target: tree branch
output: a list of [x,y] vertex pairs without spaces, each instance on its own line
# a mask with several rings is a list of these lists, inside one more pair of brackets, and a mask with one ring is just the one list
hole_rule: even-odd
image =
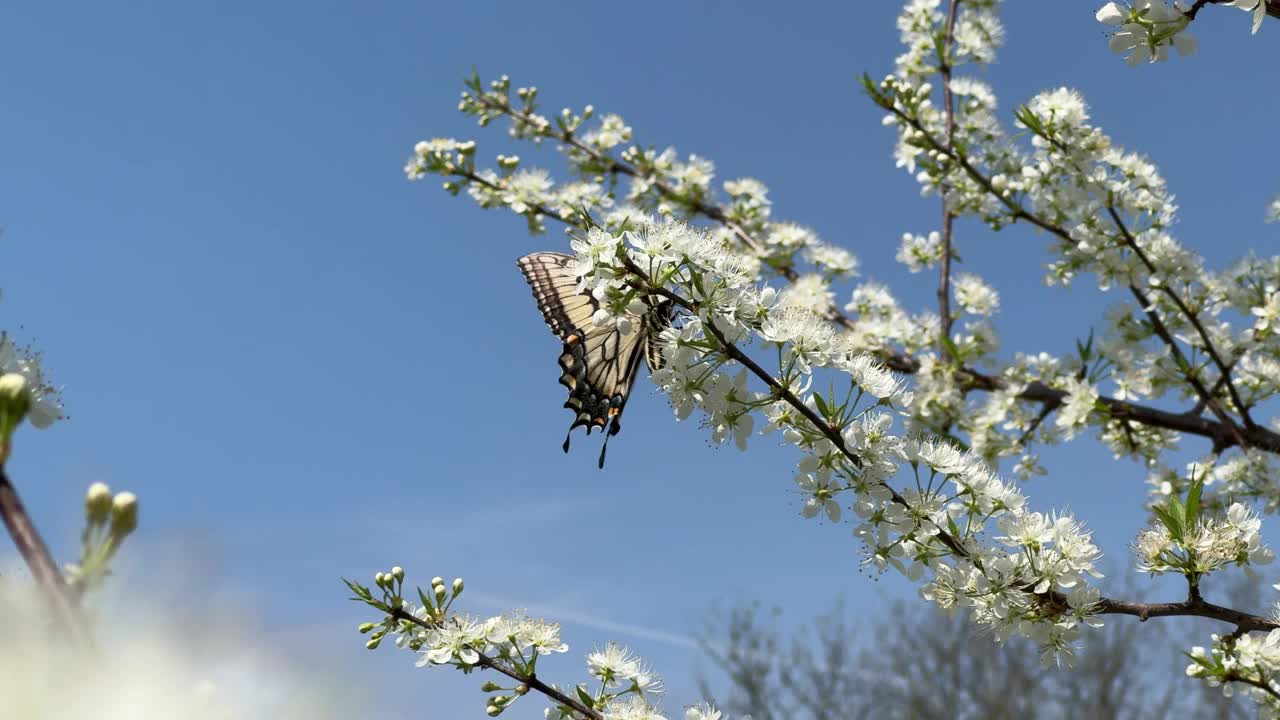
[[[910,125],[932,149],[944,154],[949,160],[958,164],[970,178],[1004,206],[1014,220],[1023,220],[1073,245],[1079,243],[1066,229],[1045,220],[995,189],[990,179],[970,163],[965,155],[941,143],[916,119],[890,102],[882,106],[902,121]],[[1248,448],[1247,436],[1238,429],[1235,424],[1194,374],[1184,357],[1184,376],[1197,394],[1218,416],[1223,428],[1233,436],[1234,443]],[[1130,283],[1130,291],[1143,301],[1142,308],[1152,322],[1156,332],[1178,357],[1182,355],[1171,334],[1162,330],[1163,326],[1141,289]],[[1130,247],[1136,249],[1136,241],[1119,219],[1114,207],[1107,206]],[[1192,325],[1199,325],[1196,317],[1171,290],[1165,290],[1184,311]],[[1201,325],[1202,337],[1208,346],[1206,350],[1217,356]],[[1220,367],[1226,367],[1219,356],[1217,362]],[[1139,251],[1138,256],[1145,261],[1145,256]],[[1149,270],[1153,268],[1147,260]]]
[[[1245,631],[1280,629],[1280,622],[1206,602],[1194,591],[1186,601],[1178,603],[1137,603],[1101,598],[1096,605],[1098,614],[1119,614],[1136,616],[1145,621],[1148,617],[1195,616],[1228,622]],[[708,320],[702,326],[718,343],[726,356],[738,362],[768,386],[775,396],[786,402],[802,416],[855,466],[861,466],[861,459],[847,447],[842,434],[825,421],[811,408],[733,343],[728,340],[712,321]],[[649,284],[646,273],[629,258],[625,257],[626,268],[644,283],[644,291],[660,296],[694,315],[698,313],[699,305],[665,288],[653,287]],[[939,528],[938,539],[957,556],[977,563],[977,558],[946,530]],[[1064,609],[1068,606],[1065,598],[1056,592],[1036,593],[1024,587],[1023,592],[1033,595],[1050,607]],[[887,482],[881,481],[895,503],[907,508],[912,506]]]
[[[1219,450],[1239,445],[1280,454],[1280,435],[1258,424],[1235,434],[1228,424],[1191,414],[1175,413],[1144,405],[1103,396],[1098,399],[1115,418],[1129,420],[1145,425],[1206,438]],[[571,133],[551,133],[614,172],[647,180],[666,197],[673,199],[679,196],[673,189],[649,175],[644,175],[631,165],[582,143]],[[749,249],[757,252],[763,247],[750,233],[728,218],[722,208],[706,202],[698,202],[692,209],[707,218],[725,226]],[[960,368],[955,371],[964,388],[988,392],[1008,389],[1009,382],[998,376],[987,375],[968,368]],[[1034,381],[1016,395],[1020,400],[1059,406],[1067,393]],[[920,363],[905,353],[883,352],[876,354],[887,367],[901,373],[914,374],[919,371]],[[1069,234],[1014,205],[1010,209],[1016,217],[1069,242],[1075,242]],[[989,180],[957,153],[948,150],[948,155],[992,196],[1001,197],[990,184]],[[508,104],[498,105],[486,99],[486,104],[526,124],[532,124],[528,115],[516,110]],[[833,307],[827,317],[847,331],[856,327],[856,322]],[[473,173],[455,172],[456,176],[495,189],[496,185]],[[555,211],[540,205],[530,205],[539,214],[572,225]],[[793,283],[799,276],[791,266],[773,268]],[[924,133],[923,128],[913,122],[913,127]],[[911,120],[895,110],[901,119]],[[925,134],[933,145],[932,137]]]
[[1127,602],[1103,598],[1097,606],[1099,614],[1114,614],[1136,616],[1143,622],[1152,617],[1192,616],[1217,620],[1235,625],[1237,629],[1245,632],[1258,631],[1270,631],[1280,628],[1280,624],[1274,620],[1206,602],[1201,599],[1189,597],[1186,601],[1174,603],[1149,603]]

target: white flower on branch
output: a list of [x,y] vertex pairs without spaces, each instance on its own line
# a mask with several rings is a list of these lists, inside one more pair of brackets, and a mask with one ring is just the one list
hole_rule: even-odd
[[1195,39],[1185,31],[1191,20],[1183,13],[1189,8],[1179,1],[1172,6],[1163,0],[1133,0],[1131,5],[1118,2],[1109,2],[1100,9],[1095,16],[1098,21],[1117,28],[1109,42],[1110,49],[1119,54],[1127,54],[1125,60],[1129,65],[1167,60],[1169,46],[1175,47],[1180,55],[1191,55],[1196,49]]
[[942,260],[942,250],[941,233],[934,231],[925,236],[904,233],[896,256],[897,260],[905,265],[913,274],[934,266]]
[[997,292],[978,276],[970,273],[958,273],[954,279],[954,288],[956,300],[965,311],[978,316],[988,316],[994,314],[999,306],[999,297]]
[[1267,14],[1267,0],[1231,0],[1222,4],[1252,13],[1252,27],[1251,32],[1256,34],[1260,28]]
[[823,472],[815,473],[802,473],[796,476],[795,482],[800,490],[806,497],[801,513],[804,518],[814,518],[822,511],[832,523],[838,523],[841,518],[841,508],[835,498],[842,488],[832,482],[830,470]]
[[1099,393],[1095,387],[1087,381],[1072,376],[1065,379],[1063,383],[1063,388],[1068,394],[1057,414],[1055,421],[1055,426],[1066,432],[1068,436],[1073,435],[1086,425],[1097,404]]
[[458,662],[464,665],[474,665],[480,660],[476,647],[485,647],[487,633],[486,624],[474,618],[463,616],[455,616],[439,626],[428,631],[427,642],[428,649],[421,656],[416,664],[420,667],[429,663],[439,665]]

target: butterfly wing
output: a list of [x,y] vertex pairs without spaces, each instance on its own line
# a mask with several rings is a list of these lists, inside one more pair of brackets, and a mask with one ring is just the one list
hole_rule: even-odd
[[589,435],[597,427],[607,434],[599,459],[599,466],[603,467],[608,438],[619,432],[621,416],[643,356],[653,368],[652,312],[647,312],[632,323],[634,330],[625,336],[613,325],[598,327],[591,320],[599,305],[590,292],[579,292],[573,256],[550,252],[538,252],[519,258],[518,265],[530,286],[538,306],[549,327],[564,343],[559,359],[561,371],[560,383],[570,391],[564,406],[576,413],[563,447],[568,452],[570,435],[575,428],[585,426]]
[[662,301],[654,306],[644,317],[644,352],[646,363],[651,373],[661,369],[665,364],[660,337],[663,331],[671,326],[674,312],[674,305],[669,301]]

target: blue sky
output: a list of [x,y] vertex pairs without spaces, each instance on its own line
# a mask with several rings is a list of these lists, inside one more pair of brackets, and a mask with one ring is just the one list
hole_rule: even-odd
[[[539,86],[548,109],[589,104],[624,116],[640,141],[714,159],[722,180],[750,174],[769,184],[777,218],[801,221],[860,255],[865,275],[890,283],[913,306],[931,305],[932,281],[892,262],[900,234],[935,229],[939,207],[890,161],[891,135],[853,81],[857,72],[886,73],[898,51],[894,3],[657,2],[637,5],[563,3],[414,3],[24,4],[2,10],[0,206],[4,327],[43,348],[54,379],[65,386],[71,420],[43,433],[24,431],[10,469],[60,558],[73,559],[82,490],[95,479],[140,494],[143,520],[121,582],[156,590],[154,569],[167,568],[163,591],[202,602],[245,602],[267,624],[261,639],[346,674],[355,691],[402,697],[390,717],[445,718],[481,716],[480,681],[442,670],[423,671],[390,650],[369,658],[353,628],[363,617],[337,580],[400,564],[415,578],[465,576],[476,613],[523,605],[563,620],[573,652],[546,676],[569,681],[583,676],[582,651],[610,637],[629,643],[667,674],[673,708],[693,700],[689,636],[715,604],[750,599],[782,603],[791,623],[845,596],[850,612],[875,618],[888,599],[915,591],[892,575],[875,582],[859,571],[849,528],[802,521],[790,489],[794,454],[765,439],[750,453],[708,448],[703,430],[675,422],[661,398],[640,387],[603,473],[595,469],[595,441],[564,457],[558,448],[568,421],[555,364],[557,345],[540,320],[513,261],[531,250],[564,248],[558,229],[531,239],[519,219],[405,180],[400,169],[415,140],[433,136],[477,137],[482,158],[513,149],[500,129],[480,129],[453,109],[469,69]],[[988,73],[1007,112],[1038,90],[1065,84],[1080,88],[1115,141],[1155,157],[1185,207],[1177,234],[1216,264],[1274,242],[1276,228],[1261,225],[1264,204],[1280,187],[1263,119],[1280,116],[1280,100],[1247,74],[1274,59],[1273,26],[1250,38],[1246,14],[1210,8],[1197,24],[1201,55],[1132,70],[1111,53],[1087,3],[1014,3],[1005,13],[1010,42]],[[997,234],[961,223],[958,250],[1004,294],[999,326],[1007,350],[1066,352],[1111,299],[1084,282],[1066,292],[1042,287],[1045,240],[1019,227]],[[1085,441],[1045,455],[1052,474],[1027,488],[1036,505],[1078,510],[1113,560],[1126,562],[1125,544],[1142,523],[1143,472]],[[559,167],[552,151],[524,148],[525,162]],[[541,705],[528,701],[508,718],[541,717]]]

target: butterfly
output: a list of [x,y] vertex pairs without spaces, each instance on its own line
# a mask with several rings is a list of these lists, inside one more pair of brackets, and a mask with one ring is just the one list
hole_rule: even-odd
[[606,435],[597,466],[603,468],[609,438],[619,432],[621,415],[633,386],[642,358],[652,373],[664,365],[659,337],[671,323],[674,309],[670,301],[646,299],[644,312],[629,316],[631,331],[625,335],[614,322],[598,327],[591,318],[601,306],[589,289],[580,291],[574,256],[553,252],[535,252],[519,259],[517,264],[531,288],[538,307],[551,330],[563,343],[559,364],[561,371],[559,382],[570,391],[564,407],[575,411],[575,417],[563,444],[564,451],[568,453],[573,430],[585,425],[588,435],[597,427]]

